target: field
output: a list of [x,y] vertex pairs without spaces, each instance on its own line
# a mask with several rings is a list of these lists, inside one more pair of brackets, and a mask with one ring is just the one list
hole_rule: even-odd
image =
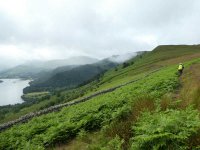
[[[145,149],[198,149],[200,146],[200,123],[199,112],[200,108],[199,89],[198,83],[200,75],[200,46],[164,46],[156,48],[154,51],[145,54],[128,62],[128,66],[124,67],[121,65],[107,72],[97,80],[75,90],[67,91],[63,90],[50,97],[56,99],[61,98],[60,103],[81,98],[101,90],[109,88],[137,79],[137,81],[117,89],[109,93],[99,95],[83,103],[64,108],[60,111],[34,118],[26,123],[17,125],[7,130],[0,133],[0,149],[52,149],[57,148],[68,149],[77,148],[77,145],[85,145],[83,149]],[[177,74],[177,63],[184,62],[186,68],[183,76],[179,78]],[[150,74],[148,74],[155,70],[159,70]],[[74,145],[70,141],[75,140]]]
[[22,96],[23,100],[27,101],[32,100],[36,100],[46,98],[46,96],[47,96],[51,93],[47,92],[35,92],[31,93],[25,94]]

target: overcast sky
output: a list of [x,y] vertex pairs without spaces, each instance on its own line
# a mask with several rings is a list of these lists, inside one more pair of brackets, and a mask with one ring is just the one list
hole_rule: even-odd
[[136,51],[151,50],[156,46],[162,44],[198,44],[200,40],[200,0],[0,0],[0,68],[4,67],[8,65],[16,65],[24,62],[30,60],[40,59],[44,60],[66,58],[73,56],[84,55],[101,58],[116,54],[122,54]]

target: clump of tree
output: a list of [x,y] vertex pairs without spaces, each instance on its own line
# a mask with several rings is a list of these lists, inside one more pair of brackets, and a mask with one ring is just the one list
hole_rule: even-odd
[[130,66],[130,64],[126,62],[125,61],[122,65],[122,68],[126,68],[126,67]]

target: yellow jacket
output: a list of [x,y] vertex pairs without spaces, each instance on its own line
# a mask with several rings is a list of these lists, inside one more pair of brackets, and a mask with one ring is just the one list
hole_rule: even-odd
[[182,64],[180,64],[178,68],[178,70],[183,70],[183,68],[184,68]]

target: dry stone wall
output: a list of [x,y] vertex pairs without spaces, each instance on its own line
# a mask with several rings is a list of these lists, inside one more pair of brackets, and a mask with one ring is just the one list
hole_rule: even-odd
[[137,81],[142,79],[146,77],[155,72],[159,71],[161,69],[157,69],[149,73],[143,77],[142,78],[131,81],[124,84],[119,85],[115,87],[100,91],[93,94],[89,96],[82,98],[79,100],[69,102],[53,106],[50,107],[39,111],[37,112],[32,112],[21,117],[15,120],[11,121],[8,122],[0,125],[0,132],[13,126],[14,125],[21,123],[23,123],[27,122],[31,119],[35,117],[36,117],[53,112],[55,112],[60,110],[64,107],[67,107],[81,103],[91,99],[99,95],[111,92],[117,89],[132,83],[137,82]]

